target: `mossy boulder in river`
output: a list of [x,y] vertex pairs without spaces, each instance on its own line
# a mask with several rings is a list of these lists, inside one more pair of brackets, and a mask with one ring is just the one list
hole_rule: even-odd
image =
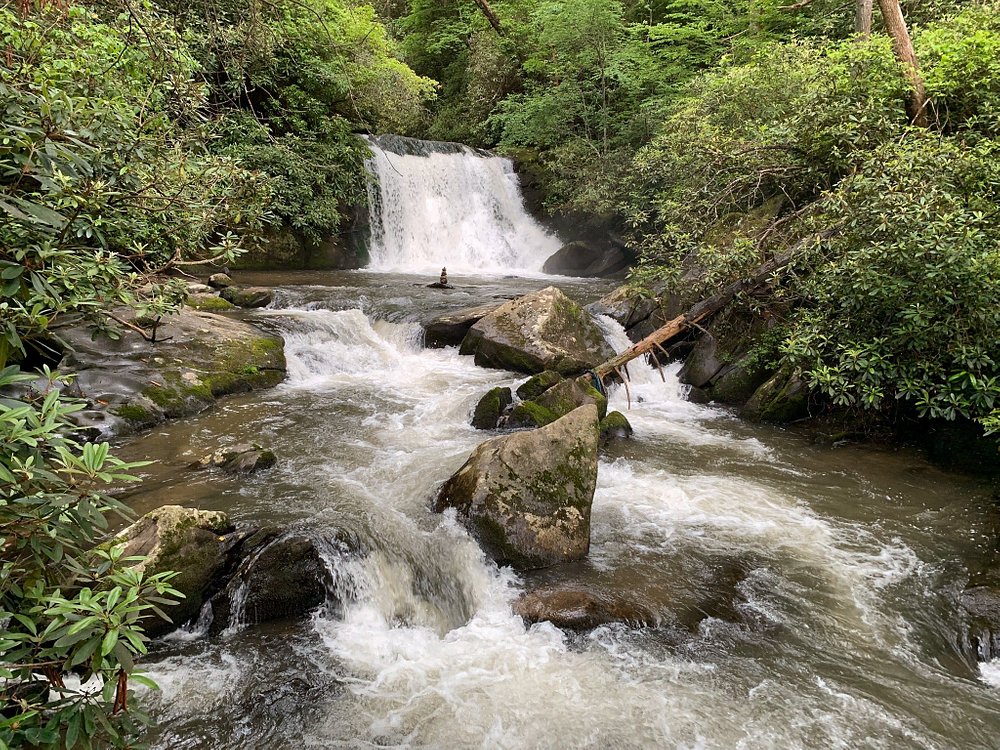
[[476,429],[493,429],[497,427],[501,417],[507,409],[513,402],[513,396],[510,388],[498,387],[492,389],[480,399],[474,411],[471,423]]
[[226,565],[228,556],[239,538],[225,513],[192,509],[174,505],[168,505],[147,513],[108,544],[125,543],[125,556],[145,556],[146,560],[136,566],[148,576],[168,570],[179,572],[170,584],[185,596],[177,605],[167,610],[174,624],[152,617],[142,620],[147,633],[153,636],[165,634],[198,614],[205,600],[206,593]]
[[459,346],[472,326],[484,317],[500,307],[501,303],[497,302],[438,315],[424,323],[425,339],[424,343],[427,348],[443,348],[449,346]]
[[462,342],[460,353],[474,356],[477,365],[533,374],[552,370],[564,375],[578,374],[599,364],[613,356],[613,352],[589,314],[557,288],[553,286],[508,302],[474,324]]
[[260,308],[265,307],[273,301],[274,294],[272,290],[264,287],[242,287],[230,286],[221,290],[220,297],[235,306],[245,308]]
[[79,425],[105,437],[152,426],[167,419],[194,415],[206,409],[222,396],[276,385],[284,379],[285,365],[282,339],[234,318],[185,309],[163,320],[155,342],[149,342],[131,330],[124,331],[120,339],[93,338],[89,329],[82,326],[62,329],[58,333],[73,349],[60,366],[62,371],[76,374],[76,385],[93,407],[77,416]]
[[599,425],[600,442],[603,444],[614,440],[627,439],[631,437],[633,433],[633,428],[625,416],[621,412],[615,411],[607,414],[601,421]]
[[543,372],[533,376],[519,386],[516,391],[516,395],[523,400],[533,400],[550,388],[560,382],[563,378],[559,373],[549,370]]
[[510,565],[518,569],[538,568],[583,558],[589,552],[591,507],[597,480],[598,415],[596,405],[588,404],[543,428],[490,439],[478,447],[462,467],[442,487],[434,503],[436,511],[455,508],[459,517],[488,555],[500,565]]
[[774,423],[786,423],[808,416],[808,386],[798,373],[783,368],[757,389],[741,411],[741,416],[752,421]]
[[593,404],[598,408],[599,419],[603,419],[607,412],[607,398],[594,388],[588,375],[573,379],[564,379],[546,390],[534,400],[522,402],[513,411],[506,425],[511,428],[538,427],[546,425],[586,404]]

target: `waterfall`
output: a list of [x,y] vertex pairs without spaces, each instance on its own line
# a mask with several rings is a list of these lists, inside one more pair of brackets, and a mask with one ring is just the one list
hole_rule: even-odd
[[367,163],[372,176],[367,190],[371,222],[370,268],[436,275],[445,266],[452,273],[539,273],[545,260],[560,248],[561,241],[532,218],[525,209],[517,176],[510,160],[460,144],[423,141],[395,136],[365,137],[373,156]]

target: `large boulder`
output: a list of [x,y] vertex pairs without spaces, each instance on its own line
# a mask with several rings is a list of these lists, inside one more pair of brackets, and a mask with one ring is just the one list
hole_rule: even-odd
[[260,308],[265,307],[273,302],[274,294],[272,290],[264,287],[242,287],[230,286],[220,290],[220,297],[235,306],[245,308]]
[[552,371],[545,371],[531,377],[519,386],[516,391],[516,395],[523,400],[532,400],[536,398],[563,379],[559,373]]
[[741,411],[741,416],[751,421],[781,424],[794,421],[808,415],[808,385],[798,372],[782,369],[757,389]]
[[462,342],[461,353],[475,356],[476,365],[533,374],[552,370],[564,375],[577,374],[597,366],[614,355],[598,327],[585,311],[556,287],[552,286],[508,302],[473,325]]
[[226,566],[230,552],[238,542],[239,537],[225,513],[192,509],[174,505],[167,505],[147,513],[107,544],[114,545],[125,543],[125,556],[145,556],[145,560],[136,566],[148,576],[165,571],[175,571],[179,573],[170,584],[184,595],[177,605],[166,609],[174,624],[150,616],[142,622],[148,634],[154,636],[165,634],[198,614],[213,583]]
[[718,357],[718,342],[711,334],[707,333],[700,337],[692,350],[688,355],[678,375],[678,379],[683,383],[699,388],[705,387],[722,370],[724,363]]
[[478,429],[495,429],[498,425],[501,417],[513,401],[513,396],[510,388],[504,387],[497,387],[492,389],[483,396],[475,407],[471,422],[472,426]]
[[502,303],[491,303],[475,307],[468,308],[436,316],[424,324],[425,336],[424,344],[428,348],[441,348],[460,345],[472,326],[484,317],[498,309]]
[[[212,598],[212,633],[228,628],[302,616],[322,605],[326,601],[328,573],[315,539],[300,532],[271,527],[251,532],[241,545],[235,572],[218,594]],[[339,551],[348,552],[348,546],[343,544]]]
[[186,308],[164,319],[158,329],[157,342],[150,342],[127,328],[119,339],[95,338],[85,325],[59,329],[60,336],[72,349],[60,365],[61,370],[76,374],[75,387],[94,407],[73,416],[79,425],[105,438],[149,427],[168,419],[194,415],[206,409],[222,396],[274,386],[284,378],[285,362],[282,339],[240,320]]
[[609,276],[624,270],[629,266],[630,260],[622,248],[609,244],[603,248],[584,241],[574,241],[564,245],[555,253],[547,259],[543,265],[543,272],[548,274],[583,277],[592,277]]
[[490,439],[478,447],[462,467],[441,488],[434,505],[438,512],[455,507],[461,521],[478,541],[486,553],[500,565],[510,565],[518,569],[538,568],[583,558],[589,552],[591,507],[597,480],[598,414],[596,405],[588,404],[543,428]]
[[624,440],[632,437],[633,433],[633,429],[627,418],[620,412],[614,411],[607,414],[601,421],[599,425],[600,444],[605,444],[617,440]]
[[251,473],[273,467],[277,461],[275,454],[270,449],[264,448],[256,443],[252,444],[246,443],[219,449],[203,457],[190,466],[195,469],[220,468],[231,473]]

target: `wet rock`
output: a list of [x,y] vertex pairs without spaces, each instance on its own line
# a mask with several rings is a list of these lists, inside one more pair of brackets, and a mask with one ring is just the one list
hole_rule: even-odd
[[474,355],[477,365],[534,374],[550,369],[564,375],[577,374],[596,366],[614,354],[590,316],[556,287],[550,287],[508,302],[474,324],[462,342],[461,354]]
[[630,260],[622,248],[610,244],[602,248],[585,241],[575,241],[566,244],[546,260],[543,266],[543,272],[550,274],[583,277],[594,277],[609,276],[624,270],[629,266]]
[[462,342],[461,353],[475,355],[476,365],[533,374],[552,369],[562,375],[574,375],[594,367],[614,355],[589,314],[553,285],[504,304],[472,326]]
[[208,280],[208,286],[214,289],[224,289],[233,286],[235,282],[233,280],[227,273],[217,273],[210,276]]
[[539,568],[584,557],[589,550],[590,516],[597,476],[597,406],[589,404],[542,428],[487,440],[475,450],[458,472],[445,482],[434,503],[435,511],[456,508],[459,517],[488,555],[500,565],[510,565],[518,569]]
[[808,415],[808,386],[798,373],[781,370],[757,389],[741,411],[742,416],[750,421],[777,423],[787,423]]
[[708,391],[712,400],[722,403],[735,405],[746,403],[753,395],[769,378],[773,373],[763,367],[751,356],[745,355],[734,363],[724,366],[721,371],[717,374]]
[[73,348],[60,365],[60,370],[76,374],[75,387],[94,407],[75,416],[77,424],[105,438],[152,426],[165,420],[198,414],[224,395],[274,386],[284,378],[285,362],[282,338],[264,332],[247,323],[227,317],[186,309],[165,319],[158,329],[158,340],[152,344],[131,330],[124,330],[120,339],[92,338],[90,329],[83,326],[60,329],[59,333]]
[[661,307],[658,298],[643,295],[626,286],[621,286],[587,307],[588,311],[595,315],[607,315],[620,324],[627,332],[634,327],[653,316]]
[[189,295],[202,294],[216,294],[216,291],[210,285],[192,282],[187,284],[186,288]]
[[182,623],[197,615],[214,580],[225,567],[228,554],[239,538],[225,513],[192,509],[169,504],[146,514],[103,547],[115,545],[125,542],[125,556],[145,556],[147,560],[135,566],[148,576],[165,571],[176,571],[180,574],[169,583],[186,597],[166,610],[173,624],[156,617],[149,617],[142,621],[148,635],[157,636],[169,632]]
[[[212,624],[210,632],[215,633],[235,625],[248,625],[306,615],[324,603],[327,597],[328,574],[316,541],[309,536],[277,527],[254,531],[241,543],[236,571],[221,590],[212,600]],[[348,552],[346,544],[343,551]]]
[[221,312],[235,309],[234,305],[215,293],[197,293],[189,295],[186,301],[186,305],[192,309],[211,312]]
[[560,382],[563,378],[559,373],[552,371],[545,371],[531,377],[517,388],[516,395],[521,399],[525,401],[533,400],[550,388]]
[[624,415],[620,411],[609,412],[601,421],[599,425],[600,442],[603,444],[615,440],[621,440],[631,438],[633,434],[633,428]]
[[437,316],[424,324],[425,334],[425,346],[429,348],[443,348],[449,346],[459,346],[472,326],[477,322],[500,307],[500,303],[491,303]]
[[513,402],[513,396],[510,388],[502,387],[492,388],[480,401],[475,408],[471,423],[476,429],[493,429],[497,427],[501,417]]
[[688,402],[702,405],[711,403],[712,399],[708,392],[705,389],[696,387],[689,387],[685,397]]
[[704,388],[720,371],[725,364],[718,358],[718,344],[715,338],[710,334],[704,334],[698,340],[693,349],[688,355],[683,366],[678,374],[679,380],[683,383],[699,388]]
[[533,401],[522,402],[512,412],[506,426],[513,428],[538,427],[548,424],[586,404],[595,404],[598,409],[599,419],[603,419],[607,412],[607,398],[593,387],[589,375],[574,379],[564,379],[546,390]]
[[277,461],[275,454],[270,450],[264,448],[257,444],[240,444],[220,449],[202,458],[190,466],[195,469],[219,468],[232,473],[249,473],[273,467]]
[[600,592],[577,586],[559,586],[537,589],[525,594],[513,604],[513,611],[528,623],[549,622],[562,629],[577,630],[588,630],[610,623],[622,623],[637,627],[654,625],[657,621],[656,615],[633,597],[611,595],[607,592]]
[[964,590],[960,596],[959,603],[965,617],[965,630],[961,637],[961,646],[963,651],[971,660],[984,662],[1000,657],[1000,586],[992,585],[977,585]]
[[220,293],[220,297],[226,301],[238,307],[247,308],[263,308],[270,304],[273,300],[273,290],[262,287],[249,287],[245,288],[230,286],[223,289]]

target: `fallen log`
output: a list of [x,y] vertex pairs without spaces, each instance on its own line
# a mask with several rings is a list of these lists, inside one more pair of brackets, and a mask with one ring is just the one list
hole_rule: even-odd
[[698,302],[684,313],[671,320],[636,344],[598,366],[593,371],[602,383],[607,376],[618,371],[628,362],[655,349],[663,350],[665,344],[685,331],[718,312],[731,302],[739,293],[760,287],[775,273],[788,265],[804,243],[804,240],[787,252],[774,257],[760,266],[747,278],[730,284],[716,294]]

